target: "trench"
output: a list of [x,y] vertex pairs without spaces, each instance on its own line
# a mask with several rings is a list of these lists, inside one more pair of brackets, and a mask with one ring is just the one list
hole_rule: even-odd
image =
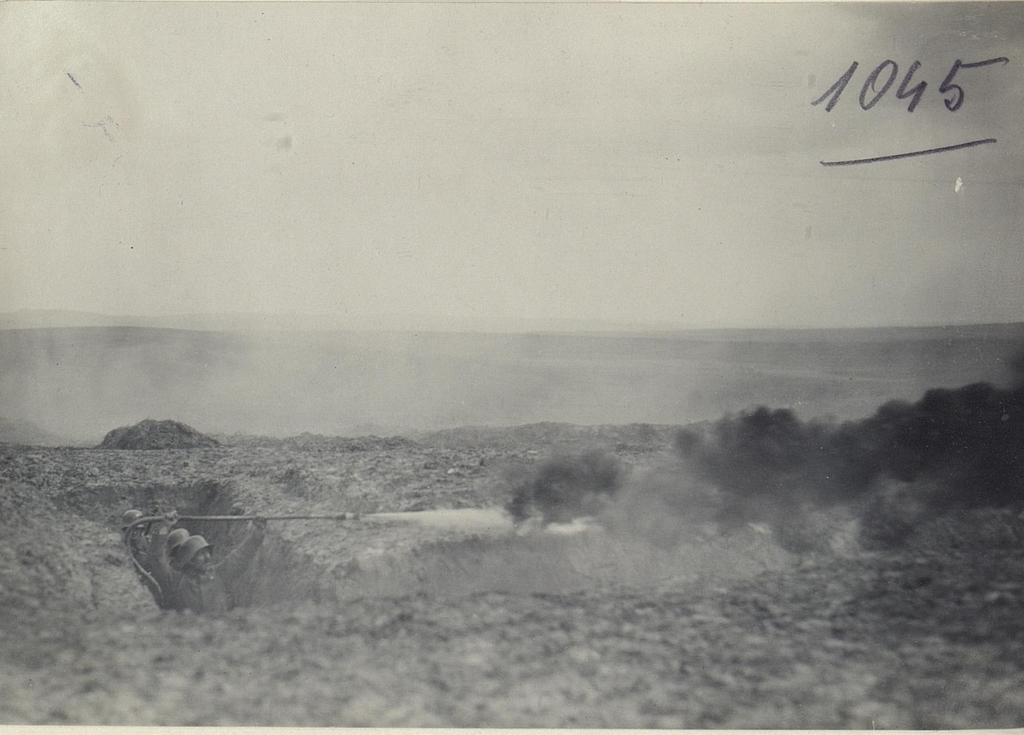
[[[65,491],[56,498],[58,507],[86,519],[100,523],[115,533],[119,533],[122,514],[130,508],[136,508],[148,515],[157,515],[175,510],[181,515],[215,516],[234,515],[249,510],[240,505],[230,484],[214,481],[201,481],[184,485],[96,486]],[[235,607],[248,607],[302,600],[320,600],[325,588],[316,569],[302,550],[268,529],[264,542],[243,574],[228,585]],[[251,526],[247,523],[190,521],[177,524],[192,534],[201,535],[213,546],[214,562],[221,560],[244,540]],[[134,569],[126,563],[123,573],[134,576]]]
[[[367,597],[460,597],[493,592],[526,595],[626,588],[677,587],[711,582],[718,583],[788,567],[793,557],[761,538],[709,540],[668,548],[656,548],[644,539],[614,535],[604,532],[521,533],[509,522],[501,523],[495,509],[459,509],[400,513],[383,513],[346,523],[270,523],[263,544],[244,573],[228,583],[235,607],[289,606],[305,600],[330,605]],[[244,495],[227,483],[203,481],[189,485],[91,489],[67,498],[75,511],[118,529],[122,512],[132,506],[148,512],[178,511],[180,515],[228,515],[253,512],[244,505]],[[242,542],[249,530],[249,523],[189,521],[178,525],[204,537],[213,545],[215,563]]]

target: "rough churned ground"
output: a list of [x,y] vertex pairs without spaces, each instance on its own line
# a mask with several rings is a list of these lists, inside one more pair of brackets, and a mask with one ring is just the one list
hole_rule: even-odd
[[[795,558],[753,529],[721,535],[698,529],[669,545],[606,533],[533,537],[395,523],[273,524],[252,579],[252,604],[218,618],[160,612],[136,580],[118,543],[119,512],[133,504],[240,506],[264,513],[415,510],[425,508],[484,508],[502,504],[510,465],[538,461],[535,446],[365,442],[361,445],[311,441],[290,445],[237,442],[202,450],[123,451],[10,448],[0,452],[0,721],[4,724],[736,728],[925,728],[1014,727],[1024,722],[1024,556],[1019,549],[871,554],[860,552]],[[632,466],[655,460],[662,446],[651,436],[649,447],[620,446],[619,455]],[[231,486],[231,497],[203,496],[203,480]]]

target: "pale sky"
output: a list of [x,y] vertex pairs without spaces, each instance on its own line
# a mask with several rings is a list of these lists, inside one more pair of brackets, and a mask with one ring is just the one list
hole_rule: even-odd
[[[1024,9],[1019,5],[849,5],[128,3],[88,4],[54,2],[0,4],[0,310],[64,309],[143,317],[202,312],[589,321],[682,327],[822,327],[1024,321]],[[965,95],[961,110],[946,110],[938,89],[956,59],[971,62],[999,57],[1010,62],[956,74]],[[899,64],[896,81],[875,107],[863,111],[857,98],[869,72],[887,58]],[[823,167],[819,161],[881,156],[992,138],[999,142],[935,155],[854,166]],[[927,87],[914,113],[895,91],[914,60]],[[833,111],[810,105],[857,60],[861,64]]]

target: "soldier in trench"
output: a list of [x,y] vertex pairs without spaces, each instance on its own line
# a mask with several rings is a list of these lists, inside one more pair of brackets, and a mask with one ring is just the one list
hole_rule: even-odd
[[136,509],[132,509],[124,512],[122,517],[121,534],[122,541],[128,548],[130,553],[137,559],[141,559],[147,551],[148,541],[143,524],[132,525],[144,517],[143,511]]
[[[178,528],[170,532],[167,538],[167,548],[170,566],[173,571],[181,571],[181,554],[183,546],[192,535],[184,528]],[[152,559],[149,559],[149,566],[152,567]]]
[[137,509],[132,509],[125,512],[122,517],[121,537],[140,581],[150,592],[157,603],[161,605],[161,591],[151,573],[149,560],[151,553],[150,538],[147,534],[148,524],[142,524],[136,523],[144,517],[144,513]]
[[[149,578],[146,584],[150,588],[156,602],[162,609],[171,609],[173,601],[165,590],[164,586],[157,583],[153,574],[156,564],[156,552],[157,546],[156,542],[151,542],[148,547],[147,552],[142,559],[142,565]],[[189,532],[183,528],[177,528],[168,535],[165,543],[169,564],[173,573],[181,573],[181,549],[190,536]]]
[[175,513],[164,517],[155,530],[151,546],[156,551],[152,556],[152,572],[162,591],[162,608],[180,610],[188,609],[200,614],[224,612],[234,607],[230,587],[245,571],[264,540],[266,520],[258,517],[253,523],[253,528],[242,543],[222,560],[214,564],[212,556],[212,547],[203,536],[192,536],[178,548],[180,569],[174,569],[170,563],[167,540],[171,527],[176,521]]

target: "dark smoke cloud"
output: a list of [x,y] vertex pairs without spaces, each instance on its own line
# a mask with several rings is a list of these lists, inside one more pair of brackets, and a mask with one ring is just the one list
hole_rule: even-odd
[[821,421],[802,421],[787,409],[758,408],[721,419],[705,429],[683,429],[677,436],[676,446],[698,477],[722,490],[729,500],[730,511],[740,516],[764,516],[766,506],[778,514],[808,503],[821,506],[857,501],[878,488],[880,481],[893,480],[914,484],[928,494],[924,500],[934,511],[952,507],[1019,506],[1024,502],[1024,354],[1013,361],[1017,379],[1012,389],[1001,389],[987,383],[976,383],[956,389],[930,389],[915,403],[894,401],[885,404],[867,419],[837,424]]
[[623,468],[614,456],[599,450],[579,454],[554,457],[514,483],[512,499],[506,507],[516,521],[521,521],[537,513],[547,522],[564,523],[581,516],[596,515],[622,487],[624,478]]

